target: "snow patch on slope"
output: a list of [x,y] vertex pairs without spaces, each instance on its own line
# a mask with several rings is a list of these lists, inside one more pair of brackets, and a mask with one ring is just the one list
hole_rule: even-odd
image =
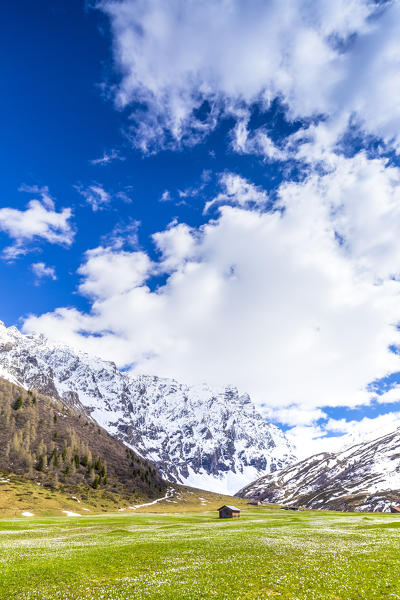
[[365,511],[370,510],[388,511],[391,503],[400,504],[400,427],[395,431],[371,441],[360,443],[335,454],[325,453],[313,456],[283,469],[282,471],[264,476],[238,492],[238,496],[289,505],[304,506],[310,508],[323,508]]

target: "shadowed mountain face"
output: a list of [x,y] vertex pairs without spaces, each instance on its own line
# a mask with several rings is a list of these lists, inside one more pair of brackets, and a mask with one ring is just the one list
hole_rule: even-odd
[[81,496],[89,489],[131,498],[154,498],[166,488],[166,484],[151,463],[141,458],[119,441],[115,439],[89,417],[80,411],[68,407],[61,401],[32,391],[28,391],[0,378],[0,470],[4,473],[13,473],[54,488],[61,486],[72,491],[79,489]]
[[77,352],[66,346],[51,344],[42,336],[24,336],[14,327],[6,328],[0,324],[0,366],[3,376],[29,389],[36,389],[50,396],[62,398],[64,403],[86,412],[116,438],[122,440],[143,457],[152,461],[166,479],[215,491],[232,493],[257,477],[284,467],[295,460],[292,448],[282,431],[265,421],[255,408],[247,394],[240,395],[235,387],[214,389],[206,385],[189,387],[172,380],[149,376],[132,377],[118,370],[115,364]]
[[394,432],[371,441],[357,444],[337,454],[325,453],[316,455],[288,467],[275,474],[265,476],[240,490],[237,495],[244,498],[301,507],[350,511],[389,511],[391,503],[400,504],[400,428]]

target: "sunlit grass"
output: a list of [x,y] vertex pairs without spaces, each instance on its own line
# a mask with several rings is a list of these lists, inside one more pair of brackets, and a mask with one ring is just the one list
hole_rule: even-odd
[[297,599],[333,599],[354,600],[381,598],[400,598],[400,519],[393,515],[361,515],[309,512],[290,513],[265,509],[244,510],[240,520],[218,520],[215,513],[154,515],[150,514],[94,516],[0,521],[0,598],[28,600],[79,599],[107,600],[144,599],[241,599],[263,600],[268,598]]
[[[175,484],[168,489],[173,488],[173,493],[163,501],[153,504],[153,499],[138,495],[131,497],[118,493],[111,493],[100,488],[95,490],[88,486],[78,486],[73,493],[65,490],[60,486],[56,489],[41,486],[20,476],[0,473],[0,519],[15,516],[20,516],[26,511],[31,513],[35,516],[64,516],[62,512],[66,510],[83,514],[100,512],[107,513],[124,512],[133,513],[130,507],[145,504],[134,511],[156,513],[183,512],[204,512],[204,510],[216,510],[220,505],[233,503],[241,508],[248,508],[247,500],[232,497],[187,487]],[[165,496],[163,490],[161,498]]]

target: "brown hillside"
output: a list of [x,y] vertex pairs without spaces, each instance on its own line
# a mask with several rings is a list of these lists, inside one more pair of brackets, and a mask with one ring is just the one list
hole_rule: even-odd
[[97,493],[107,496],[110,501],[115,497],[115,502],[120,502],[121,496],[133,501],[137,499],[158,497],[165,489],[166,484],[151,464],[137,455],[109,434],[83,413],[67,407],[59,400],[55,400],[32,391],[25,391],[0,377],[0,471],[23,476],[49,488],[78,493],[83,497]]

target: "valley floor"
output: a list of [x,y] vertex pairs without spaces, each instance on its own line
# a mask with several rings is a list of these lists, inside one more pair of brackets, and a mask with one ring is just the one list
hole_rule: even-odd
[[265,600],[271,598],[306,600],[352,600],[400,598],[400,517],[389,514],[355,514],[312,512],[291,513],[275,509],[256,508],[243,511],[240,520],[218,520],[215,513],[179,514],[90,515],[78,518],[51,518],[0,520],[0,600],[126,600],[154,599],[173,600]]

